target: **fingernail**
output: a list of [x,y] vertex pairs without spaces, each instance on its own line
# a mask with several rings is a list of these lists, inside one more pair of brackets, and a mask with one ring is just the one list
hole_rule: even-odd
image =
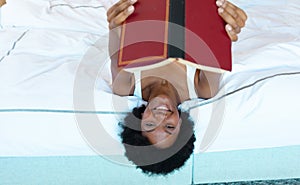
[[219,0],[217,0],[216,3],[217,6],[220,7],[221,7],[223,3]]
[[132,6],[129,6],[127,10],[129,12],[127,13],[132,13],[134,10],[134,6],[130,5]]
[[130,3],[133,4],[138,1],[136,0],[130,0]]
[[222,8],[218,8],[218,11],[220,14],[224,12],[224,9]]
[[232,26],[228,24],[224,27],[229,31],[232,31]]

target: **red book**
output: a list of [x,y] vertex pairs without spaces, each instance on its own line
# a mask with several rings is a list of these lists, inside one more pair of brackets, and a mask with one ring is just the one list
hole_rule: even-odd
[[130,71],[143,68],[149,69],[164,64],[162,61],[168,58],[183,58],[180,62],[192,65],[200,69],[217,72],[231,71],[231,41],[225,30],[225,24],[222,18],[218,15],[215,0],[139,0],[135,6],[135,12],[123,23],[122,28],[119,53],[118,58],[118,66],[126,69]]

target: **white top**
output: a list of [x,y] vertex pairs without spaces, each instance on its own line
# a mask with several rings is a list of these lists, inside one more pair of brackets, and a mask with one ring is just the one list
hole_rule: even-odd
[[[194,78],[196,70],[197,69],[191,66],[187,65],[186,65],[187,83],[189,94],[190,99],[198,98],[197,94],[194,87]],[[134,96],[136,96],[142,99],[142,95],[141,80],[141,71],[134,71],[135,83]]]

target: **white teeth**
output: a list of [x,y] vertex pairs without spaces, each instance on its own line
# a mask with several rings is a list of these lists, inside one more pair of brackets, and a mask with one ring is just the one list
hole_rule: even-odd
[[165,106],[158,106],[160,107],[156,107],[156,109],[163,110],[170,110]]

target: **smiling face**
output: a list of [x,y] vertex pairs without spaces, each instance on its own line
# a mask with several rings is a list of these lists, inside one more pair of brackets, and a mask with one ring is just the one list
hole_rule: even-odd
[[148,105],[145,110],[142,117],[141,127],[142,131],[142,135],[148,138],[150,142],[159,148],[167,148],[173,145],[177,138],[180,131],[181,121],[177,107],[176,102],[172,101],[167,95],[158,95],[150,100]]

